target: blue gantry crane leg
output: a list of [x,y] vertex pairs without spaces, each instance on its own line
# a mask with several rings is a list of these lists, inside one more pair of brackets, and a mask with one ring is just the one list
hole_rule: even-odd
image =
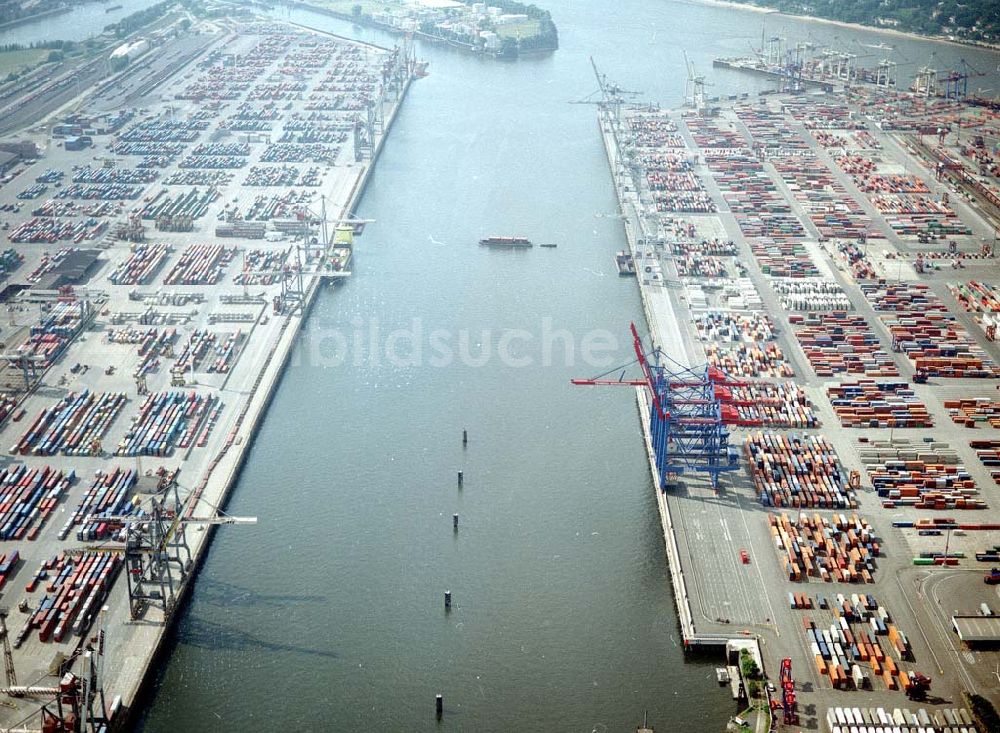
[[721,370],[705,365],[693,368],[680,365],[658,350],[647,357],[635,326],[630,324],[636,358],[643,371],[643,380],[626,380],[623,373],[617,380],[600,377],[592,379],[574,379],[571,383],[579,385],[625,385],[646,387],[650,400],[649,432],[661,487],[665,487],[679,475],[689,471],[708,474],[713,488],[717,488],[721,473],[739,470],[739,454],[729,446],[727,420],[716,386],[733,384]]
[[656,354],[657,362],[649,365],[652,381],[653,406],[650,412],[650,429],[661,485],[666,485],[675,476],[691,471],[708,474],[713,488],[717,488],[721,474],[739,469],[738,455],[729,449],[729,432],[724,421],[721,402],[716,393],[716,376],[708,366],[691,368],[678,365],[663,354]]

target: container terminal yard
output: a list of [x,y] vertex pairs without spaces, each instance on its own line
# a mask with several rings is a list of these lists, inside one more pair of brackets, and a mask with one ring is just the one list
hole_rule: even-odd
[[[687,103],[675,111],[638,103],[595,68],[603,97],[598,116],[630,249],[615,258],[621,276],[636,276],[647,323],[632,327],[636,362],[602,377],[574,379],[575,384],[636,389],[685,649],[719,655],[719,683],[729,680],[740,710],[765,709],[748,725],[827,730],[974,730],[965,691],[1000,703],[1000,598],[990,576],[1000,543],[1000,420],[1000,352],[995,341],[1000,288],[997,254],[1000,114],[969,101],[858,83],[706,100],[704,80],[689,65]],[[744,668],[741,649],[763,666],[769,684]]]
[[[966,97],[953,76],[923,78],[914,93],[881,78],[814,64],[810,89],[779,47],[769,62],[789,93],[708,101],[701,78],[689,69],[689,105],[680,111],[630,103],[603,76],[599,120],[630,248],[614,256],[620,274],[636,276],[647,321],[635,327],[632,377],[580,379],[579,384],[633,387],[645,438],[685,649],[718,660],[742,714],[756,730],[968,731],[976,726],[966,690],[1000,703],[999,585],[985,582],[1000,560],[1000,354],[995,341],[1000,302],[997,247],[1000,116]],[[160,33],[124,52],[137,54],[128,68],[79,95],[70,75],[0,111],[0,128],[17,130],[0,187],[0,263],[6,318],[0,325],[0,428],[9,457],[0,464],[0,639],[5,660],[0,730],[122,728],[214,525],[252,539],[254,519],[220,511],[317,288],[350,274],[353,240],[366,223],[351,213],[416,68],[408,49],[387,50],[272,22],[199,22],[191,34]]]
[[0,701],[0,730],[102,730],[124,722],[213,525],[235,525],[229,531],[253,533],[254,517],[230,517],[219,512],[317,288],[350,274],[353,238],[365,225],[350,215],[414,71],[408,50],[379,48],[268,21],[199,24],[187,36],[163,33],[128,70],[76,98],[51,116],[45,96],[21,100],[17,119],[36,117],[21,133],[0,187],[0,216],[4,237],[0,431],[8,453],[0,468],[0,585],[4,587],[0,623],[6,672]]

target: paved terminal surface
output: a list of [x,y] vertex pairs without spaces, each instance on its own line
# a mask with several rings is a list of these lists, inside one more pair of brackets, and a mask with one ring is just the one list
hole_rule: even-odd
[[[722,476],[717,490],[695,471],[669,477],[661,512],[669,521],[667,548],[685,636],[691,644],[751,636],[760,639],[769,676],[776,682],[781,659],[792,659],[801,728],[828,729],[827,710],[836,706],[953,708],[964,706],[963,691],[978,692],[1000,703],[995,671],[1000,659],[995,649],[965,647],[951,628],[951,615],[977,613],[981,603],[1000,607],[996,588],[982,581],[991,564],[976,561],[975,554],[998,543],[1000,531],[977,529],[919,531],[917,521],[950,521],[955,526],[1000,523],[1000,487],[969,441],[997,439],[1000,423],[980,415],[966,423],[953,417],[961,400],[1000,402],[995,370],[1000,354],[988,325],[995,323],[997,304],[984,295],[982,308],[971,310],[957,298],[964,284],[1000,284],[993,248],[998,212],[980,196],[961,191],[934,164],[943,149],[956,158],[988,157],[999,134],[996,116],[980,110],[964,113],[977,120],[964,145],[951,133],[931,140],[914,132],[964,114],[954,102],[915,99],[892,107],[874,91],[745,99],[708,113],[635,108],[615,113],[616,104],[601,110],[601,125],[637,272],[651,343],[661,351],[661,364],[695,366],[710,362],[728,371],[730,381],[760,390],[762,385],[797,386],[810,423],[759,411],[764,423],[730,425],[730,444],[738,446],[758,432],[826,436],[842,463],[845,491],[855,471],[854,509],[804,505],[806,515],[857,514],[872,524],[881,544],[872,583],[790,582],[769,527],[768,513],[798,515],[796,506],[765,506],[747,467]],[[842,690],[817,664],[802,619],[811,616],[821,630],[835,620],[830,611],[790,609],[789,592],[833,600],[837,594],[872,594],[908,639],[909,653],[897,666],[933,678],[928,700],[917,703],[875,678],[869,690]],[[925,453],[962,468],[970,488],[964,492],[988,508],[963,509],[943,499],[938,509],[876,492],[873,479],[884,480],[885,467],[871,457],[874,450]],[[918,428],[879,419],[860,429],[836,411],[827,390],[862,379],[904,383],[925,406],[934,427]],[[827,328],[843,317],[860,318],[845,345],[815,348],[807,327]],[[924,327],[914,319],[936,313],[949,319],[951,331],[915,346],[917,332],[890,329],[903,317],[909,329]],[[913,558],[946,552],[957,556],[955,566],[917,566]],[[927,345],[948,340],[942,361],[934,362]],[[999,168],[977,179],[995,191]],[[969,153],[975,134],[984,136],[987,144]],[[919,370],[931,372],[926,383],[912,383]],[[867,104],[873,119],[856,114],[858,104]],[[869,346],[855,347],[863,325]]]
[[[216,516],[296,337],[304,308],[317,286],[350,273],[350,243],[327,244],[341,220],[347,219],[411,77],[403,54],[270,22],[202,24],[180,42],[168,33],[117,84],[98,86],[63,112],[25,131],[40,151],[7,173],[0,188],[0,220],[4,235],[5,307],[0,330],[2,345],[0,442],[5,448],[0,524],[9,535],[2,544],[3,596],[18,685],[52,689],[62,668],[85,675],[84,651],[98,646],[99,628],[105,630],[99,672],[106,701],[132,702],[162,636],[164,616],[180,599],[181,563],[170,563],[170,574],[147,569],[146,599],[132,611],[124,575],[150,554],[124,557],[122,524],[88,519],[92,515],[151,514],[154,498],[165,502],[166,526],[177,510],[197,518]],[[2,700],[0,728],[41,729],[40,707],[53,702],[54,694],[42,691]],[[76,475],[70,483],[46,485],[47,492],[15,491],[9,484],[22,466]],[[208,525],[186,524],[170,534],[197,556],[210,532]],[[73,151],[59,125],[79,128],[93,139],[92,147]],[[117,470],[136,477],[90,492],[98,474]],[[375,126],[354,125],[371,107]],[[253,527],[235,526],[230,530],[252,534]]]

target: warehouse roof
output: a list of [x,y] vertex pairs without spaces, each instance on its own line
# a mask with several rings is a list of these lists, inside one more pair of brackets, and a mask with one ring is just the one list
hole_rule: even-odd
[[33,286],[35,290],[55,290],[65,285],[72,285],[79,284],[87,278],[102,251],[95,249],[82,249],[73,251],[66,256],[64,260],[44,275]]
[[1000,616],[963,615],[952,617],[953,626],[960,638],[967,643],[1000,642]]
[[4,171],[11,167],[20,160],[21,156],[17,153],[8,151],[0,151],[0,171]]

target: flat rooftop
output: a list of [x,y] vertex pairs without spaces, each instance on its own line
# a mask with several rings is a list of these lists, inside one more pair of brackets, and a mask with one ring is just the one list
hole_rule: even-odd
[[962,615],[964,616],[952,616],[953,627],[963,641],[967,643],[1000,643],[1000,616]]
[[77,284],[85,280],[99,258],[101,251],[97,249],[79,249],[71,252],[63,260],[41,279],[36,287],[40,289],[57,289],[64,285]]

